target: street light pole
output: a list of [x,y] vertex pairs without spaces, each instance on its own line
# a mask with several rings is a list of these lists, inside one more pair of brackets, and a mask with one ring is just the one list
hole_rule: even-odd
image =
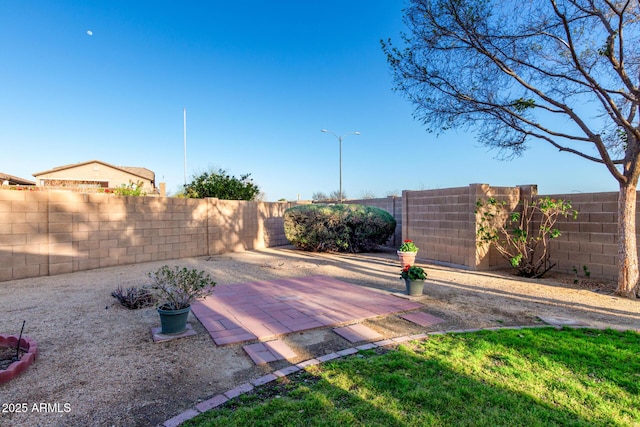
[[340,176],[339,181],[339,192],[340,202],[342,203],[343,199],[342,184],[342,141],[344,137],[351,134],[360,135],[360,132],[353,132],[345,134],[346,135],[339,136],[332,132],[325,129],[321,129],[321,132],[328,133],[332,135],[338,139],[339,145],[339,172]]

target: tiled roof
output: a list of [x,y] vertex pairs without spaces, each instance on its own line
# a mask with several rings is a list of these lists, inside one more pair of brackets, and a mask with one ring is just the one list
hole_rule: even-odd
[[133,174],[146,178],[152,181],[155,181],[155,173],[152,171],[148,169],[142,167],[120,166],[118,167],[127,171],[128,171]]
[[28,180],[8,174],[0,172],[0,183],[7,181],[14,185],[34,185],[37,184],[33,181]]
[[155,182],[155,173],[148,169],[141,167],[121,166],[117,166],[98,160],[92,160],[83,162],[56,167],[52,169],[40,172],[35,173],[32,175],[37,176],[59,171],[73,168],[93,163],[99,163],[106,166],[113,168],[122,170],[128,173],[139,176],[148,180]]

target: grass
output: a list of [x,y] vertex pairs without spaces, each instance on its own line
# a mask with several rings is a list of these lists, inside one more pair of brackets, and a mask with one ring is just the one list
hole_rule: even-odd
[[640,426],[640,334],[607,330],[542,328],[538,329],[486,331],[473,333],[434,335],[427,340],[401,345],[397,351],[368,351],[312,367],[307,371],[257,389],[253,392],[230,401],[220,408],[200,415],[184,424],[191,427],[220,426],[552,426]]

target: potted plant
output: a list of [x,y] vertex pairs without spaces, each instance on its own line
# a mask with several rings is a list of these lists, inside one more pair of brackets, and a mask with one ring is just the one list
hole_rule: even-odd
[[414,265],[416,256],[419,249],[412,240],[404,240],[403,244],[400,247],[397,252],[401,262],[401,265],[403,269],[408,265]]
[[178,334],[184,332],[186,328],[188,315],[193,301],[211,294],[216,283],[206,272],[195,269],[181,268],[176,265],[173,269],[165,265],[156,271],[148,273],[149,277],[154,281],[154,288],[158,295],[159,301],[157,309],[161,320],[161,334]]
[[407,294],[412,296],[421,295],[423,294],[424,282],[427,277],[426,271],[421,267],[414,265],[406,265],[401,271],[400,277],[405,280]]

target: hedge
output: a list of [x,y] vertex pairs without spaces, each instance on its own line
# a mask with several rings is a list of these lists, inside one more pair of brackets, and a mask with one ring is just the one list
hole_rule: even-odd
[[296,247],[303,250],[321,252],[367,252],[374,251],[384,244],[394,233],[396,226],[396,221],[390,213],[375,207],[352,204],[312,204],[295,206],[286,210],[284,214],[284,225],[285,235],[289,242]]

